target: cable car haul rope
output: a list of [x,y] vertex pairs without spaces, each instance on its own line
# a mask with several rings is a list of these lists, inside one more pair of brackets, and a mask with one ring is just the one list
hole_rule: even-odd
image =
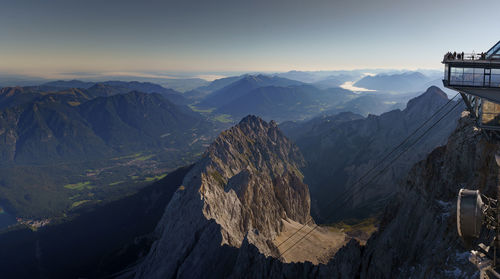
[[[326,218],[332,217],[335,212],[349,202],[353,195],[367,188],[374,181],[388,170],[391,165],[395,163],[398,159],[416,144],[435,127],[440,122],[448,115],[460,105],[462,100],[457,101],[454,105],[443,114],[419,136],[414,140],[411,139],[432,120],[448,107],[459,94],[458,92],[455,96],[442,106],[399,144],[395,147],[370,169],[365,173],[354,183],[349,187],[344,190],[342,194],[339,195],[327,206],[332,208],[332,209]],[[312,228],[300,238],[292,242],[293,243],[280,253],[280,257],[282,257],[289,251],[319,227],[319,225],[315,224]],[[309,225],[313,220],[311,219],[304,224],[296,231],[283,241],[277,245],[277,249],[292,239],[292,238]],[[382,166],[385,166],[373,176],[365,183],[361,184],[361,182],[371,174],[375,170]],[[408,143],[410,144],[400,152],[391,160],[386,165],[386,161],[397,151],[406,145]]]

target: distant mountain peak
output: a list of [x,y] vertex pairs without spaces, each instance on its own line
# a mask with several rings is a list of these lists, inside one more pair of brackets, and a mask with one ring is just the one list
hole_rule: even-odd
[[256,75],[245,75],[240,81],[260,82],[263,81],[271,80],[274,77],[267,76],[262,74],[258,74]]
[[256,88],[274,85],[275,86],[289,86],[302,84],[301,82],[275,76],[269,76],[261,74],[255,75],[245,75],[241,78],[215,91],[202,101],[200,105],[202,107],[215,107],[219,108],[226,104],[227,104],[236,99],[243,96]]
[[440,89],[439,87],[435,86],[430,86],[422,96],[423,96],[427,94],[437,94],[445,98],[448,98],[445,92]]
[[407,109],[418,108],[422,106],[426,106],[437,102],[441,103],[446,100],[448,100],[448,97],[445,92],[444,92],[439,88],[435,86],[430,86],[426,91],[426,92],[421,95],[410,100],[407,104]]

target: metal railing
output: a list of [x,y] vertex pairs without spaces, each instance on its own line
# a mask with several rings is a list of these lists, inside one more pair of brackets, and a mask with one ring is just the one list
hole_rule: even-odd
[[449,52],[444,55],[444,61],[453,61],[458,60],[458,61],[462,60],[467,61],[486,60],[486,53],[463,53],[465,52],[460,53],[452,52],[454,53]]

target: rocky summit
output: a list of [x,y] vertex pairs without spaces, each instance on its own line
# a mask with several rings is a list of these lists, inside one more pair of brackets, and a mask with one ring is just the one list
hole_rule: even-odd
[[275,122],[268,123],[255,116],[247,116],[237,125],[223,132],[207,150],[202,158],[190,171],[166,208],[163,216],[156,229],[158,239],[143,262],[135,272],[135,278],[166,278],[179,277],[188,278],[229,276],[237,258],[238,248],[244,243],[258,249],[259,253],[268,256],[279,257],[279,251],[273,241],[284,229],[284,221],[303,224],[311,220],[310,213],[310,200],[308,188],[302,181],[302,175],[298,169],[304,164],[304,160],[297,147],[280,132]]

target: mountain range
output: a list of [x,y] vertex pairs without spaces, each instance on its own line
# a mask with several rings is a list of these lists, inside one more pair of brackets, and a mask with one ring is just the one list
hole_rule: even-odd
[[3,158],[2,163],[8,162],[25,163],[39,163],[50,162],[54,160],[82,160],[93,159],[114,154],[122,154],[146,148],[161,148],[176,137],[161,135],[174,134],[187,135],[198,128],[205,128],[207,124],[202,117],[186,108],[179,107],[155,93],[150,94],[133,91],[128,93],[96,98],[87,100],[85,93],[76,89],[62,94],[50,94],[24,105],[8,108],[1,112],[1,122],[3,127],[1,153]]
[[[373,114],[379,114],[393,109],[402,108],[409,99],[416,96],[416,93],[402,93],[396,94],[385,92],[365,92],[355,93],[338,87],[339,84],[330,83],[329,79],[347,80],[352,76],[346,74],[340,74],[336,76],[326,76],[324,80],[310,84],[294,81],[276,76],[254,75],[247,75],[236,78],[228,78],[214,81],[211,85],[201,90],[196,90],[185,93],[199,111],[208,111],[211,115],[228,116],[233,120],[239,119],[248,114],[256,114],[267,120],[274,120],[281,122],[288,120],[295,121],[309,119],[321,114],[333,114],[348,111],[364,115]],[[419,83],[422,87],[424,83]]]
[[[95,195],[102,185],[138,185],[137,182],[155,179],[168,170],[193,161],[217,133],[232,122],[249,114],[256,114],[267,120],[275,120],[279,122],[305,120],[320,115],[329,115],[350,111],[360,115],[379,114],[401,106],[410,95],[372,94],[356,94],[340,88],[319,89],[313,85],[277,76],[257,75],[243,75],[216,80],[191,92],[181,93],[150,82],[116,81],[91,82],[74,80],[49,82],[38,86],[20,87],[7,87],[0,89],[0,113],[1,131],[0,190],[3,196],[0,206],[9,209],[11,213],[32,216],[33,212],[38,212],[37,217],[51,215],[68,207],[79,206],[81,202],[105,199],[107,194]],[[319,81],[336,77],[347,78],[351,72],[318,73],[315,80]],[[127,194],[126,187],[115,187],[123,190],[113,190],[117,196]],[[80,192],[65,190],[63,195],[59,188],[63,187],[78,188]],[[36,210],[40,207],[51,211]],[[59,168],[48,167],[59,164]],[[30,190],[37,195],[29,195]]]
[[[473,121],[464,114],[446,145],[435,149],[412,167],[381,214],[380,230],[371,236],[364,246],[355,240],[338,239],[341,247],[323,261],[315,264],[302,260],[290,262],[275,247],[285,239],[277,240],[290,229],[290,224],[300,224],[293,228],[292,233],[310,220],[308,191],[298,170],[305,162],[297,148],[281,134],[275,123],[268,123],[251,116],[245,118],[236,126],[222,133],[196,164],[179,170],[133,196],[103,206],[83,214],[73,221],[46,226],[37,231],[14,231],[1,235],[0,265],[5,278],[46,276],[67,278],[119,276],[125,278],[201,277],[208,278],[277,278],[301,276],[307,278],[406,278],[410,276],[441,278],[472,278],[476,271],[463,255],[466,250],[460,244],[455,229],[453,203],[460,183],[466,177],[469,184],[487,181],[482,190],[486,193],[495,191],[494,148],[477,139],[483,135],[474,128]],[[309,239],[301,239],[299,246],[291,249],[288,253],[301,255],[319,253],[312,249],[314,243],[320,243],[319,251],[326,246],[320,241],[325,232],[319,227]],[[337,120],[341,124],[350,122],[349,118],[358,116],[345,114]],[[428,100],[427,96],[413,101],[412,106]],[[87,245],[90,235],[98,245]],[[118,210],[124,214],[113,216]]]
[[418,72],[406,72],[399,74],[386,74],[368,75],[364,77],[358,81],[354,83],[354,86],[369,89],[380,91],[391,92],[409,92],[423,90],[425,85],[431,81],[432,79]]
[[[135,187],[150,179],[156,179],[173,168],[191,162],[200,154],[220,128],[214,123],[185,106],[174,104],[160,94],[130,91],[120,84],[112,85],[96,84],[86,89],[63,89],[59,91],[47,91],[48,86],[4,88],[0,90],[0,196],[0,206],[15,216],[46,218],[59,215],[84,203],[113,199],[137,191]],[[105,187],[110,185],[122,185],[118,187]]]
[[202,99],[211,93],[218,90],[223,88],[226,86],[230,85],[230,84],[239,80],[243,77],[240,76],[231,76],[233,77],[229,77],[217,79],[211,82],[207,85],[195,88],[195,89],[185,92],[184,95],[187,98],[193,100],[200,100]]
[[45,95],[58,93],[59,95],[66,94],[65,92],[73,91],[78,89],[80,94],[86,95],[87,99],[95,98],[127,93],[133,91],[137,91],[147,93],[156,93],[160,94],[167,99],[172,102],[179,105],[188,105],[188,100],[182,94],[174,90],[166,88],[156,84],[144,82],[134,82],[110,81],[98,83],[94,82],[84,82],[75,80],[69,81],[59,81],[46,83],[38,86],[18,87],[8,87],[0,88],[0,109],[17,104],[33,101]]
[[[382,177],[379,183],[389,182],[391,194],[380,212],[378,230],[363,244],[333,227],[316,226],[309,213],[317,196],[306,184],[311,163],[333,174],[332,165],[346,159],[349,165],[337,168],[354,179],[377,162],[379,157],[426,119],[449,100],[438,88],[429,88],[424,94],[410,101],[404,111],[396,110],[377,116],[365,117],[351,113],[319,117],[304,123],[282,123],[298,146],[284,136],[275,122],[266,122],[255,116],[247,116],[237,125],[221,133],[194,165],[181,169],[130,197],[97,207],[94,211],[83,212],[80,217],[62,224],[50,224],[36,231],[14,230],[0,236],[0,263],[4,278],[26,277],[75,278],[82,277],[167,278],[284,278],[300,276],[306,278],[471,278],[478,272],[467,260],[467,251],[460,243],[455,228],[454,204],[460,183],[479,185],[484,193],[493,193],[496,188],[495,145],[488,144],[467,114],[457,115],[464,107],[458,107],[433,130],[434,134],[424,137],[410,156],[401,158],[388,175]],[[372,201],[370,190],[349,201],[355,206]],[[305,230],[289,243],[283,245],[284,241],[302,226]],[[321,156],[329,160],[322,165],[312,159]],[[379,184],[373,184],[370,188],[385,191]],[[334,200],[335,194],[323,193],[324,197]],[[333,147],[342,140],[344,144],[335,151]],[[343,179],[340,174],[331,179]]]
[[[421,94],[424,85],[436,83],[436,77],[426,72],[347,71],[289,72],[270,75],[256,74],[227,77],[210,82],[197,80],[190,83],[178,82],[184,93],[163,86],[149,81],[55,81],[33,86],[0,88],[0,223],[15,224],[0,232],[0,278],[372,278],[471,278],[478,275],[456,233],[456,195],[459,188],[468,185],[488,195],[496,194],[498,172],[494,155],[499,145],[489,141],[485,133],[478,129],[462,103],[452,100],[439,88],[432,86]],[[353,92],[338,87],[356,80],[355,86],[376,90],[369,92]]]
[[59,81],[49,82],[41,85],[42,88],[47,88],[68,89],[73,88],[88,89],[89,92],[95,96],[107,96],[127,93],[131,91],[137,91],[147,93],[158,93],[173,103],[181,105],[186,105],[189,103],[182,93],[151,82],[145,82],[129,81],[131,82],[117,81],[91,82],[83,82],[78,80],[64,81]]
[[[431,134],[424,136],[412,150],[411,153],[405,154],[387,172],[374,182],[369,182],[367,177],[362,183],[355,183],[361,178],[365,172],[378,165],[381,159],[429,118],[434,115],[431,122],[436,120],[446,112],[452,105],[435,115],[439,108],[449,101],[446,94],[436,87],[430,87],[425,93],[409,101],[404,110],[395,110],[376,116],[372,115],[365,118],[352,113],[345,113],[328,117],[319,117],[303,123],[284,123],[282,127],[285,134],[291,137],[304,155],[307,163],[304,169],[305,181],[310,187],[313,204],[313,217],[324,222],[334,221],[341,217],[365,218],[376,214],[380,209],[380,202],[395,191],[400,179],[404,178],[411,167],[438,146],[443,145],[455,127],[463,107],[456,108],[439,123]],[[339,210],[334,214],[330,213],[330,200],[341,193],[347,191],[352,199],[347,206]],[[357,193],[357,189],[364,183],[372,183],[361,193]],[[421,129],[417,136],[425,130]]]
[[240,118],[248,114],[255,114],[267,120],[275,120],[279,122],[287,120],[302,120],[317,114],[319,112],[339,106],[356,97],[352,92],[339,88],[334,88],[322,90],[310,85],[300,85],[298,86],[289,86],[285,87],[271,86],[260,87],[252,90],[240,97],[236,98],[215,110],[216,113],[228,114],[236,118]]
[[[212,277],[228,276],[238,255],[238,248],[244,243],[252,243],[264,254],[276,257],[281,253],[272,239],[293,229],[292,225],[311,224],[309,193],[299,169],[305,161],[299,151],[279,130],[275,122],[268,123],[255,116],[247,116],[237,125],[223,132],[208,148],[201,159],[193,165],[173,172],[165,178],[131,196],[82,213],[79,217],[61,224],[52,224],[42,228],[37,232],[22,229],[0,235],[0,243],[5,249],[0,250],[0,266],[6,279],[24,274],[31,277],[44,276],[73,278],[83,276],[109,275],[109,272],[117,272],[138,260],[142,263],[129,270],[138,277],[151,278],[162,278],[176,275],[182,277],[204,277],[208,274]],[[336,236],[339,244],[343,243],[343,234],[324,231],[314,236]],[[56,245],[59,235],[74,231],[79,232],[63,238],[64,245]],[[328,254],[324,246],[319,246],[314,254]],[[17,258],[8,258],[9,254],[14,253],[13,248],[22,251]],[[79,252],[65,258],[68,252],[76,248]],[[91,236],[95,245],[85,245]],[[122,213],[115,217],[111,216],[118,211]],[[153,234],[153,224],[158,224]],[[335,249],[329,243],[328,248]],[[56,267],[62,263],[63,268]]]
[[254,89],[267,86],[284,86],[301,85],[302,83],[298,81],[282,78],[276,76],[256,75],[247,75],[219,89],[214,91],[200,102],[199,106],[211,108],[214,107],[220,107],[225,105],[238,98],[243,96]]

